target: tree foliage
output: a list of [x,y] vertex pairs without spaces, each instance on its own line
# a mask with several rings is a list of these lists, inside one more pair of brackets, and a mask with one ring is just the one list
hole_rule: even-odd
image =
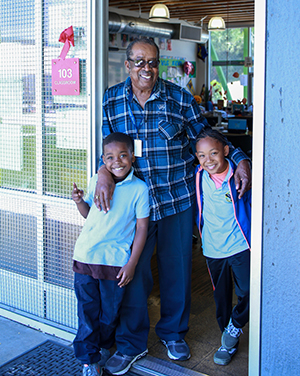
[[231,29],[227,29],[224,31],[219,31],[211,32],[211,41],[214,46],[215,50],[218,56],[218,60],[243,60],[244,42],[244,35],[243,28],[235,28]]
[[[232,29],[226,29],[225,31],[221,31],[211,32],[211,46],[214,50],[213,61],[221,61],[226,62],[235,61],[244,62],[244,28],[234,28]],[[211,84],[214,80],[222,82],[222,77],[219,76],[221,68],[223,78],[227,84],[233,83],[235,81],[240,81],[239,77],[234,77],[233,75],[236,71],[239,75],[243,74],[244,67],[243,63],[239,65],[231,65],[229,62],[228,65],[222,65],[218,70],[216,66],[211,66],[211,76],[210,74]],[[213,93],[213,100],[220,99],[218,93]],[[233,93],[227,87],[223,89],[229,91],[232,98]],[[241,98],[234,98],[237,99],[243,99]]]

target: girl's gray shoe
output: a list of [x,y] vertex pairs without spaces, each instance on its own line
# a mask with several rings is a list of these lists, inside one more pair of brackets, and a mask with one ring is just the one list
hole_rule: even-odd
[[229,364],[231,360],[233,355],[237,352],[238,348],[236,347],[229,350],[228,351],[225,347],[221,346],[214,355],[214,363],[218,365],[227,365]]
[[221,342],[222,346],[229,350],[235,347],[239,340],[240,335],[243,333],[241,328],[237,328],[233,325],[231,317],[228,325],[225,329],[223,333],[221,338]]

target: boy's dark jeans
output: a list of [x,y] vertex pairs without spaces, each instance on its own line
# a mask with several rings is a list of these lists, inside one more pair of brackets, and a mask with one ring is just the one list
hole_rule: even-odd
[[118,281],[105,280],[95,279],[91,276],[75,273],[74,283],[75,291],[78,302],[78,316],[79,320],[78,325],[78,331],[73,343],[75,355],[83,364],[90,364],[98,362],[100,359],[99,348],[104,348],[108,349],[112,347],[115,341],[115,328],[118,322],[119,316],[119,312],[125,289],[118,286]]

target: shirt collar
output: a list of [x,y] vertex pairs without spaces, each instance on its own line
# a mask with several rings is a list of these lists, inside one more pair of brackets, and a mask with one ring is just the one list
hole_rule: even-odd
[[[227,184],[227,183],[229,179],[233,174],[234,173],[233,164],[230,160],[226,158],[227,159],[229,163],[228,164],[228,171],[224,179],[222,184]],[[201,172],[202,170],[209,178],[209,173],[205,170],[204,170],[200,164],[196,167],[196,174]]]
[[128,183],[132,181],[133,177],[134,170],[132,166],[129,174],[124,180],[123,180],[115,184],[118,186],[119,185],[125,184],[127,181]]
[[[166,91],[166,85],[164,81],[159,76],[155,84],[150,97],[150,100],[161,97],[161,100],[165,101],[167,100]],[[126,99],[130,102],[132,102],[133,98],[133,94],[131,80],[130,76],[126,79],[124,88]]]
[[229,179],[232,177],[234,170],[233,172],[232,163],[229,159],[226,158],[228,162],[228,170],[226,175],[222,184],[228,184]]

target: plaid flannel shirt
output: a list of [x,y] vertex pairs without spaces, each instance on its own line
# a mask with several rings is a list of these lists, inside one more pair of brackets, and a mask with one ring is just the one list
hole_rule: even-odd
[[[133,140],[139,138],[142,142],[142,157],[137,157],[133,165],[137,176],[146,182],[149,188],[150,200],[150,220],[156,221],[168,216],[184,211],[192,205],[195,199],[194,164],[195,157],[191,145],[204,125],[207,125],[207,121],[201,114],[200,109],[192,95],[182,88],[165,80],[158,78],[151,95],[143,109],[133,95],[131,87],[131,80],[129,76],[126,81],[109,88],[104,94],[103,103],[103,124],[102,129],[103,139],[112,132],[122,132],[128,134]],[[237,164],[240,160],[245,159],[245,155],[238,149],[231,148],[230,158]]]

